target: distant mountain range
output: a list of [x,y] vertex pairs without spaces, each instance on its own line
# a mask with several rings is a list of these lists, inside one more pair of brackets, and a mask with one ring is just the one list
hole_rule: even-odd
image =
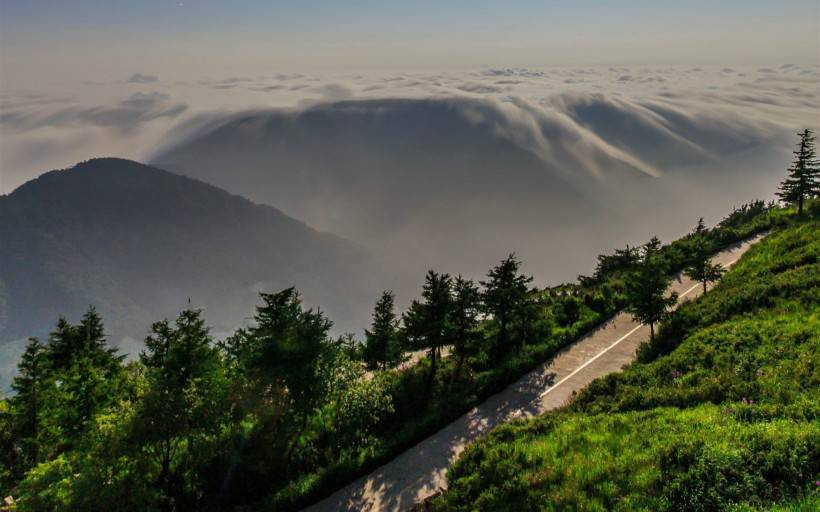
[[337,324],[336,331],[358,329],[365,325],[379,285],[384,283],[379,263],[360,246],[339,237],[317,231],[269,206],[260,205],[201,182],[128,160],[101,158],[82,163],[70,169],[49,172],[0,198],[0,342],[47,333],[61,314],[76,320],[90,305],[99,309],[115,342],[127,336],[141,341],[152,322],[172,316],[189,304],[205,309],[205,317],[217,332],[232,329],[251,316],[260,291],[274,291],[296,285],[308,306],[320,306]]

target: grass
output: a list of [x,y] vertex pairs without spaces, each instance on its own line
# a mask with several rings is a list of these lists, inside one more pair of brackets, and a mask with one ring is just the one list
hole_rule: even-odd
[[615,414],[553,414],[537,420],[500,429],[482,442],[482,449],[472,451],[450,471],[451,489],[441,501],[445,510],[581,510],[598,511],[621,510],[716,510],[750,499],[762,503],[803,492],[804,471],[820,471],[820,424],[784,419],[751,423],[723,406],[703,405],[689,409],[663,408]]
[[657,342],[641,350],[640,360],[621,373],[596,380],[565,409],[528,421],[502,426],[465,451],[448,473],[448,492],[431,502],[432,510],[750,510],[813,510],[818,501],[820,473],[820,225],[817,221],[788,222],[781,213],[779,223],[786,224],[749,251],[708,295],[679,309],[662,327]]

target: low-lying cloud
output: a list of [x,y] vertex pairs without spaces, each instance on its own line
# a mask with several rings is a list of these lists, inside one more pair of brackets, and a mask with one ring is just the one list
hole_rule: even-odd
[[102,105],[90,107],[66,107],[50,113],[37,112],[26,112],[22,110],[9,110],[0,114],[0,123],[17,130],[30,130],[43,127],[62,127],[84,125],[109,128],[122,132],[131,131],[139,125],[161,118],[175,118],[187,110],[188,106],[183,103],[174,103],[168,95],[157,92],[144,93],[137,92],[124,99],[111,105]]
[[[50,167],[68,166],[76,160],[112,153],[143,160],[180,133],[174,122],[186,123],[207,112],[236,113],[252,108],[272,107],[298,110],[320,102],[398,98],[482,98],[504,105],[526,105],[534,112],[542,111],[550,121],[540,128],[549,137],[564,132],[553,128],[567,122],[576,126],[570,131],[578,142],[577,154],[588,149],[594,139],[592,155],[605,148],[606,158],[587,156],[580,164],[593,173],[603,171],[610,157],[653,175],[682,160],[669,147],[688,147],[688,153],[719,160],[724,147],[708,142],[724,140],[739,123],[751,126],[755,141],[761,130],[788,134],[818,119],[818,66],[786,64],[761,67],[655,67],[623,66],[541,69],[498,67],[459,72],[366,73],[331,75],[286,72],[237,74],[177,82],[138,72],[117,86],[103,82],[74,88],[67,84],[58,95],[30,91],[20,96],[5,90],[0,98],[0,164],[4,171],[0,192],[6,192]],[[643,151],[633,151],[642,139],[627,140],[617,134],[628,110],[643,127],[666,144],[653,149],[647,140]],[[713,126],[705,141],[692,139],[678,133],[694,120]],[[526,134],[542,158],[555,149]],[[543,124],[521,107],[514,113],[532,125]],[[85,141],[66,153],[60,138]],[[134,86],[155,84],[157,91],[133,91]],[[30,147],[43,148],[37,159],[29,159]],[[583,99],[601,95],[602,100],[586,107]],[[672,115],[661,123],[656,116]],[[584,120],[577,116],[585,108]],[[113,97],[101,102],[98,97]],[[567,104],[574,97],[572,109]]]
[[148,75],[139,73],[135,73],[129,77],[126,81],[127,83],[138,84],[146,84],[155,83],[159,81],[158,77],[154,75]]

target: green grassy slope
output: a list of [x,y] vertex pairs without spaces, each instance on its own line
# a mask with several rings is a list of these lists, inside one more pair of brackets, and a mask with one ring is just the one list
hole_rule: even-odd
[[432,502],[433,510],[756,510],[777,505],[776,510],[813,510],[818,503],[820,472],[820,226],[815,219],[779,229],[749,251],[710,294],[679,309],[664,326],[657,342],[641,351],[640,360],[622,372],[595,381],[565,409],[538,418],[501,427],[466,451],[448,473],[449,491]]

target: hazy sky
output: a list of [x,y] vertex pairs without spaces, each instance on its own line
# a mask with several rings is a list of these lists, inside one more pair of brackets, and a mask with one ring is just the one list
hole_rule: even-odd
[[90,79],[110,79],[139,68],[177,78],[196,72],[224,73],[274,69],[303,70],[445,68],[610,64],[718,64],[816,63],[818,59],[818,0],[668,1],[647,0],[505,1],[466,0],[370,1],[234,1],[0,0],[0,78],[5,86],[24,86],[30,80],[55,80],[55,74],[82,75]]

